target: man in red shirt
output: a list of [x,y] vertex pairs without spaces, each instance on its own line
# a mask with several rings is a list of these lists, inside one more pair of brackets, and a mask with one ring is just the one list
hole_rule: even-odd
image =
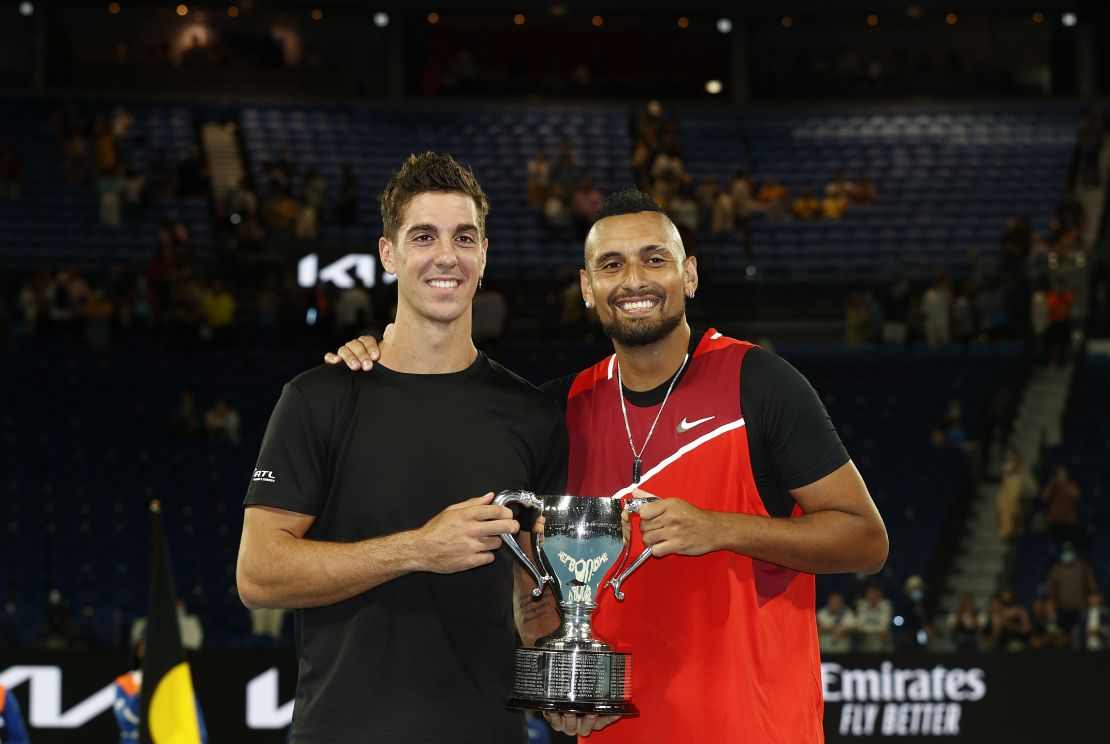
[[[581,281],[585,305],[594,308],[617,353],[579,374],[546,384],[543,389],[564,402],[570,445],[567,493],[603,497],[659,495],[661,500],[640,509],[641,529],[632,529],[632,554],[648,545],[654,555],[629,581],[623,605],[607,594],[600,596],[593,626],[616,650],[634,653],[633,697],[641,716],[622,719],[547,714],[554,728],[602,742],[726,742],[811,744],[823,741],[823,707],[813,574],[879,571],[889,550],[885,528],[859,474],[843,448],[817,396],[799,372],[771,353],[712,331],[692,332],[685,319],[685,304],[698,287],[696,259],[687,257],[675,226],[648,195],[631,190],[609,197],[587,239]],[[365,338],[348,344],[340,355],[353,367],[373,361]]]

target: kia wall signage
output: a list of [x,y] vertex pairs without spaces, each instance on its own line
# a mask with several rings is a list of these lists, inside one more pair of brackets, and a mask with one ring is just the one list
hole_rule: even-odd
[[[1020,654],[975,654],[963,656],[829,656],[822,665],[827,742],[853,742],[870,739],[943,740],[974,743],[1004,741],[1010,744],[1063,740],[1068,735],[1087,735],[1082,741],[1109,740],[1100,702],[1110,667],[1110,653],[1049,652]],[[112,681],[128,669],[130,661],[125,653],[100,651],[60,653],[0,649],[0,682],[19,698],[34,744],[116,741],[117,734],[112,711]],[[292,651],[225,652],[209,651],[190,655],[196,689],[213,743],[274,744],[283,743],[292,714],[296,669]]]

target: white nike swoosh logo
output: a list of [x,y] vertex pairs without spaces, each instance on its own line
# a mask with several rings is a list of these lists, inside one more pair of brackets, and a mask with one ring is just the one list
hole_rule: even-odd
[[709,421],[715,418],[715,416],[710,416],[690,422],[688,422],[685,418],[677,425],[677,433],[684,433],[701,424]]

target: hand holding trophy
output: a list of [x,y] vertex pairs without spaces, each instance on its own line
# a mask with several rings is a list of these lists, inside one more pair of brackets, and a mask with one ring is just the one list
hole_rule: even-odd
[[[532,534],[534,552],[540,565],[533,565],[510,534],[501,536],[537,581],[533,594],[538,597],[547,583],[552,585],[561,615],[560,628],[537,641],[535,648],[520,648],[516,650],[514,692],[508,707],[567,713],[630,716],[639,715],[631,699],[632,658],[630,653],[616,652],[593,632],[590,622],[599,589],[611,585],[618,601],[625,597],[619,586],[652,554],[647,548],[626,571],[621,569],[629,556],[621,525],[622,502],[616,499],[568,496],[539,496],[525,491],[503,491],[492,502],[499,505],[517,504],[539,511],[544,518],[543,540],[537,532]],[[628,510],[633,512],[655,497],[627,501]],[[614,564],[618,574],[603,586],[602,579]]]

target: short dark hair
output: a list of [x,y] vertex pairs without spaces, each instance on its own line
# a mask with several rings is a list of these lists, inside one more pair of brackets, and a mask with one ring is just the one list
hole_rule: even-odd
[[471,170],[461,165],[450,154],[427,151],[418,155],[411,154],[396,172],[378,197],[385,235],[393,240],[401,226],[404,211],[413,198],[421,193],[434,192],[460,192],[472,198],[476,208],[479,233],[484,237],[486,218],[489,212],[488,198]]
[[595,217],[595,222],[608,217],[639,213],[648,211],[657,212],[666,216],[665,210],[648,194],[636,188],[631,188],[611,194],[607,197]]

